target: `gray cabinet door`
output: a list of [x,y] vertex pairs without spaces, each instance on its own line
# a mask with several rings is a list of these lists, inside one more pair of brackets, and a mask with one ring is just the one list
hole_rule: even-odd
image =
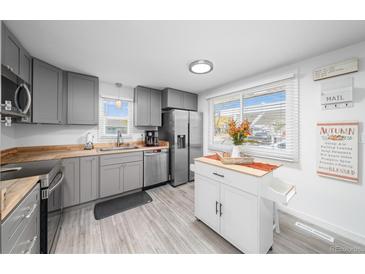
[[31,75],[32,59],[30,55],[22,48],[21,50],[20,59],[20,78],[27,82],[27,83],[31,83]]
[[62,122],[62,71],[58,68],[41,61],[37,59],[33,59],[33,123],[41,123],[58,124]]
[[143,184],[143,163],[144,162],[141,161],[137,162],[133,162],[124,164],[124,187],[123,191],[125,192],[137,189],[142,188]]
[[98,124],[98,113],[99,91],[99,87],[98,78],[90,76],[69,72],[67,73],[68,87],[67,91],[68,97],[68,103],[67,120],[68,124]]
[[63,197],[64,207],[67,207],[79,204],[80,202],[80,159],[78,158],[71,158],[69,159],[63,159],[62,164],[64,169],[65,179],[64,177],[65,182],[63,184]]
[[197,96],[196,94],[188,93],[184,93],[184,109],[188,110],[197,111]]
[[8,30],[6,26],[2,23],[2,31],[4,32],[3,36],[4,40],[3,47],[4,45],[2,60],[2,64],[10,70],[17,75],[19,75],[20,57],[21,46],[20,44],[13,34]]
[[150,109],[151,110],[150,115],[150,125],[153,126],[161,126],[161,91],[157,90],[151,89]]
[[167,99],[167,103],[169,108],[176,108],[183,109],[184,107],[184,93],[180,91],[171,89],[168,89]]
[[80,160],[80,203],[83,203],[97,199],[99,196],[99,157],[96,156],[92,157],[81,157]]
[[151,93],[149,88],[139,86],[135,88],[134,103],[135,110],[134,112],[135,116],[134,123],[135,126],[149,126],[151,121],[150,112],[151,114]]
[[123,172],[124,172],[123,164],[116,164],[114,165],[101,166],[100,169],[100,196],[101,198],[113,195],[119,194],[123,192],[123,184],[124,176]]

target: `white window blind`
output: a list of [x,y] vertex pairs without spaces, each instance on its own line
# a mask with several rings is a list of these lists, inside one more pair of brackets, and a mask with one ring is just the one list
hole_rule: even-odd
[[209,148],[215,150],[222,150],[229,151],[232,146],[232,142],[227,132],[227,123],[232,118],[240,122],[244,119],[248,119],[251,124],[252,134],[249,138],[256,143],[244,144],[244,152],[253,156],[260,157],[280,159],[290,161],[297,161],[299,140],[298,129],[298,86],[296,77],[295,76],[253,87],[237,92],[209,99],[209,110],[211,119],[210,126],[210,133]]

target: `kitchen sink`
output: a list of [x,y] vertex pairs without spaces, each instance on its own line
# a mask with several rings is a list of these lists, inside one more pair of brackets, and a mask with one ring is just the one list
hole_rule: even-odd
[[112,147],[104,148],[100,148],[99,151],[117,151],[122,150],[120,151],[127,150],[136,149],[140,147],[137,146],[122,146],[118,147]]

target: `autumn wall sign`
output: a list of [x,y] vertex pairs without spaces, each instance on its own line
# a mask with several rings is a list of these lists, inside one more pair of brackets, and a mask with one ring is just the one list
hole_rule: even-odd
[[359,179],[358,178],[358,131],[359,126],[358,122],[339,122],[337,123],[317,123],[317,132],[319,148],[318,147],[317,174],[319,175],[357,183]]

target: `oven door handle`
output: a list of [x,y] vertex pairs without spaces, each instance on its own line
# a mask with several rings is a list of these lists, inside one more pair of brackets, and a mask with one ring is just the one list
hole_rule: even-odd
[[57,174],[61,174],[61,178],[59,180],[54,186],[49,189],[49,194],[50,194],[61,184],[62,184],[64,177],[64,173],[62,172],[60,172]]
[[[28,111],[31,105],[31,95],[30,91],[28,87],[25,83],[21,83],[17,88],[14,95],[14,101],[17,109],[24,114],[26,114]],[[21,88],[24,88],[26,92],[27,98],[27,103],[24,109],[21,109],[18,100],[18,95],[20,91]]]

